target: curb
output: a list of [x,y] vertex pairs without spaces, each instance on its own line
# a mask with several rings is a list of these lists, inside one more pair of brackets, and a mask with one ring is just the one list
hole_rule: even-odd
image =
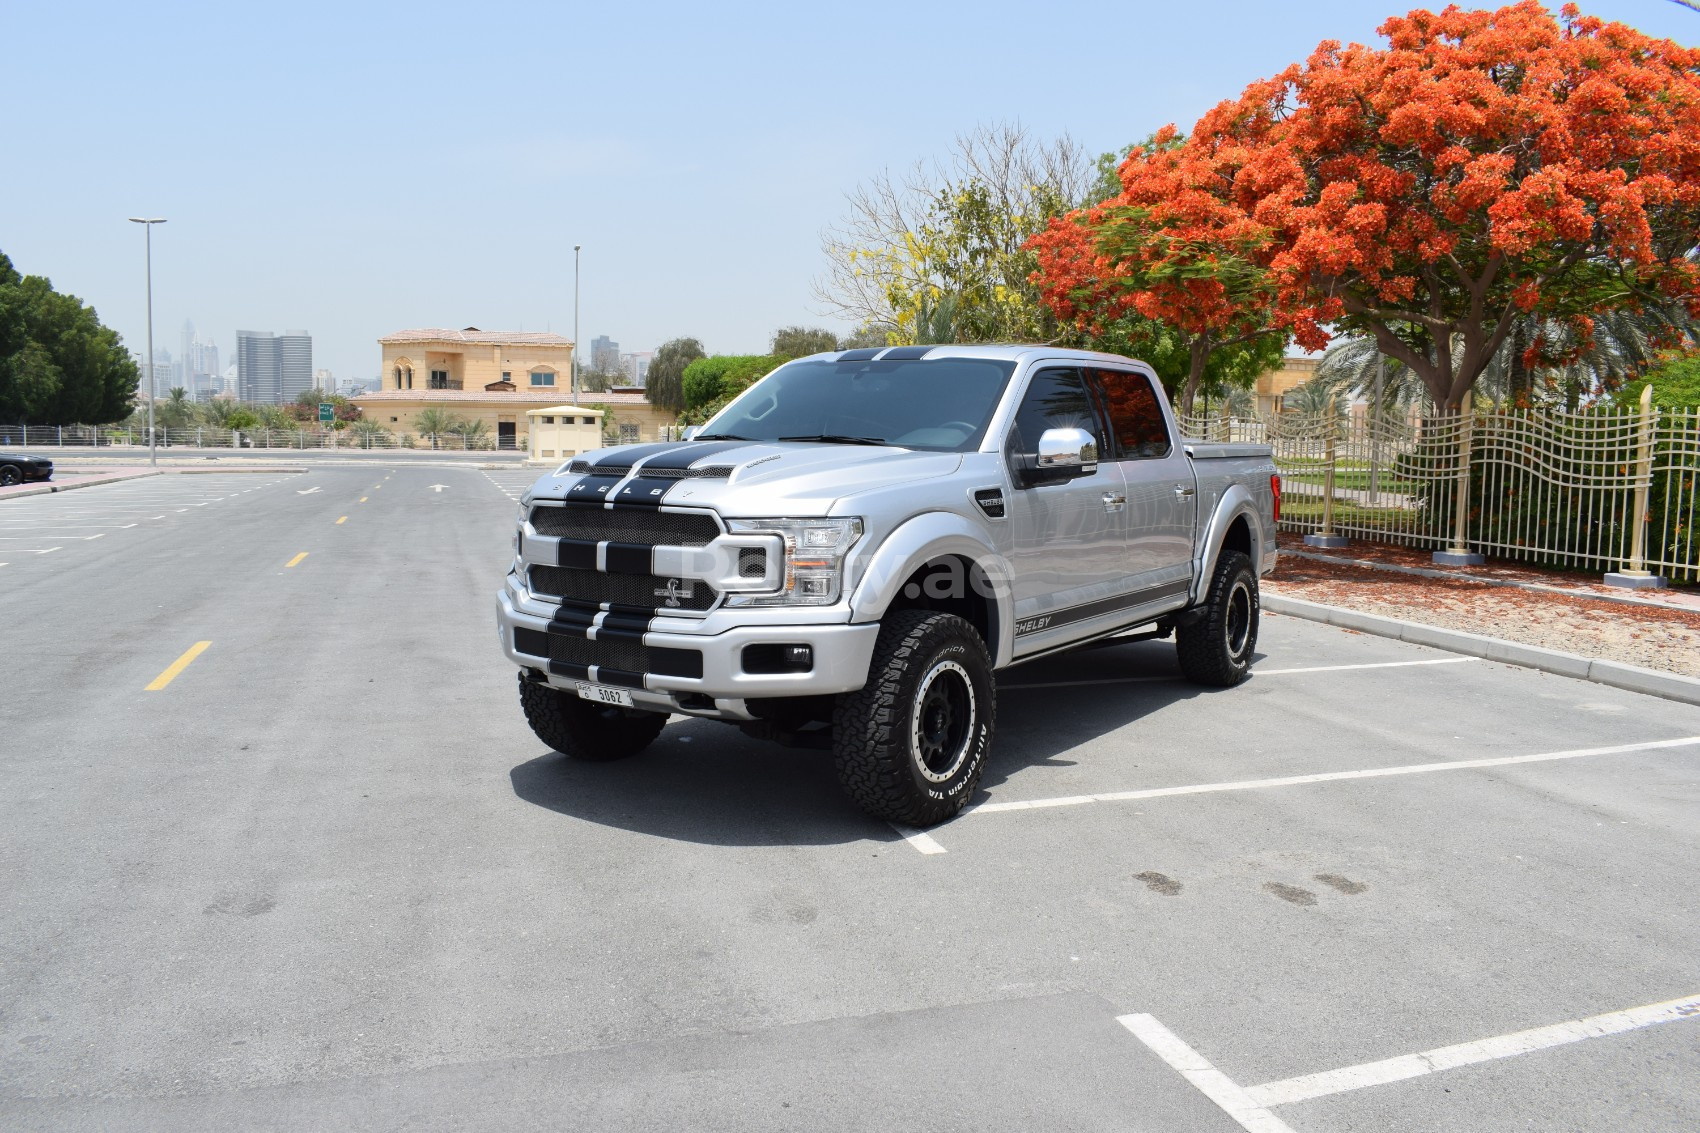
[[283,473],[307,473],[308,469],[300,467],[235,467],[222,466],[218,467],[175,468],[169,470],[172,474],[187,475],[241,473],[268,474]]
[[1466,632],[1440,628],[1294,598],[1263,594],[1261,605],[1271,612],[1494,661],[1531,668],[1671,700],[1700,705],[1700,679],[1660,672],[1617,662],[1591,658]]
[[48,483],[32,489],[0,495],[1,501],[74,490],[87,487],[161,475],[162,471],[149,471],[122,475],[106,476],[70,484],[56,484]]

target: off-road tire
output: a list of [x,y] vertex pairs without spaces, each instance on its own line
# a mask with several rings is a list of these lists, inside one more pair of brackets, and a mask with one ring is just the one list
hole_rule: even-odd
[[22,472],[14,465],[2,465],[0,469],[0,486],[11,486],[23,482]]
[[921,829],[956,815],[971,798],[983,772],[995,726],[995,685],[987,647],[972,625],[958,616],[927,611],[898,611],[884,620],[877,638],[867,684],[860,690],[838,696],[834,713],[833,749],[836,772],[845,792],[867,813],[887,821]]
[[519,681],[521,702],[528,724],[539,739],[553,749],[571,758],[584,761],[605,762],[628,758],[644,750],[657,738],[667,721],[668,714],[638,711],[593,703],[568,692],[529,680],[521,672]]
[[1258,581],[1249,558],[1239,551],[1223,550],[1216,563],[1201,619],[1176,627],[1177,656],[1184,675],[1194,683],[1222,687],[1236,686],[1249,674],[1258,636],[1260,605]]

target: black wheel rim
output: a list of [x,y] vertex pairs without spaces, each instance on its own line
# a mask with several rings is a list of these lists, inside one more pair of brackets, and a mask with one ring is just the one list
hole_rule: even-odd
[[936,782],[948,780],[958,771],[967,758],[976,722],[976,701],[971,681],[966,671],[953,661],[940,661],[929,671],[917,694],[912,715],[913,749],[918,768],[927,779]]
[[1236,661],[1242,660],[1249,647],[1252,616],[1251,596],[1248,588],[1241,582],[1235,584],[1228,597],[1225,622],[1225,634],[1228,653]]

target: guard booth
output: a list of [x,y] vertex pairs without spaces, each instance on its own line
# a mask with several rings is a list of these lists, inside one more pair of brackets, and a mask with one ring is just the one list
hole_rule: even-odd
[[602,448],[602,410],[570,405],[528,410],[528,459],[533,462],[553,464],[587,451]]

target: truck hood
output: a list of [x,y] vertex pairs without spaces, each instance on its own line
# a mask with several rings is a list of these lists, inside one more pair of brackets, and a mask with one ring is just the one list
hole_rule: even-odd
[[826,515],[836,501],[859,493],[952,474],[961,464],[962,454],[910,450],[898,447],[799,442],[702,441],[615,447],[577,457],[562,472],[539,481],[533,491],[535,496],[649,506],[709,507],[728,517],[749,516]]

